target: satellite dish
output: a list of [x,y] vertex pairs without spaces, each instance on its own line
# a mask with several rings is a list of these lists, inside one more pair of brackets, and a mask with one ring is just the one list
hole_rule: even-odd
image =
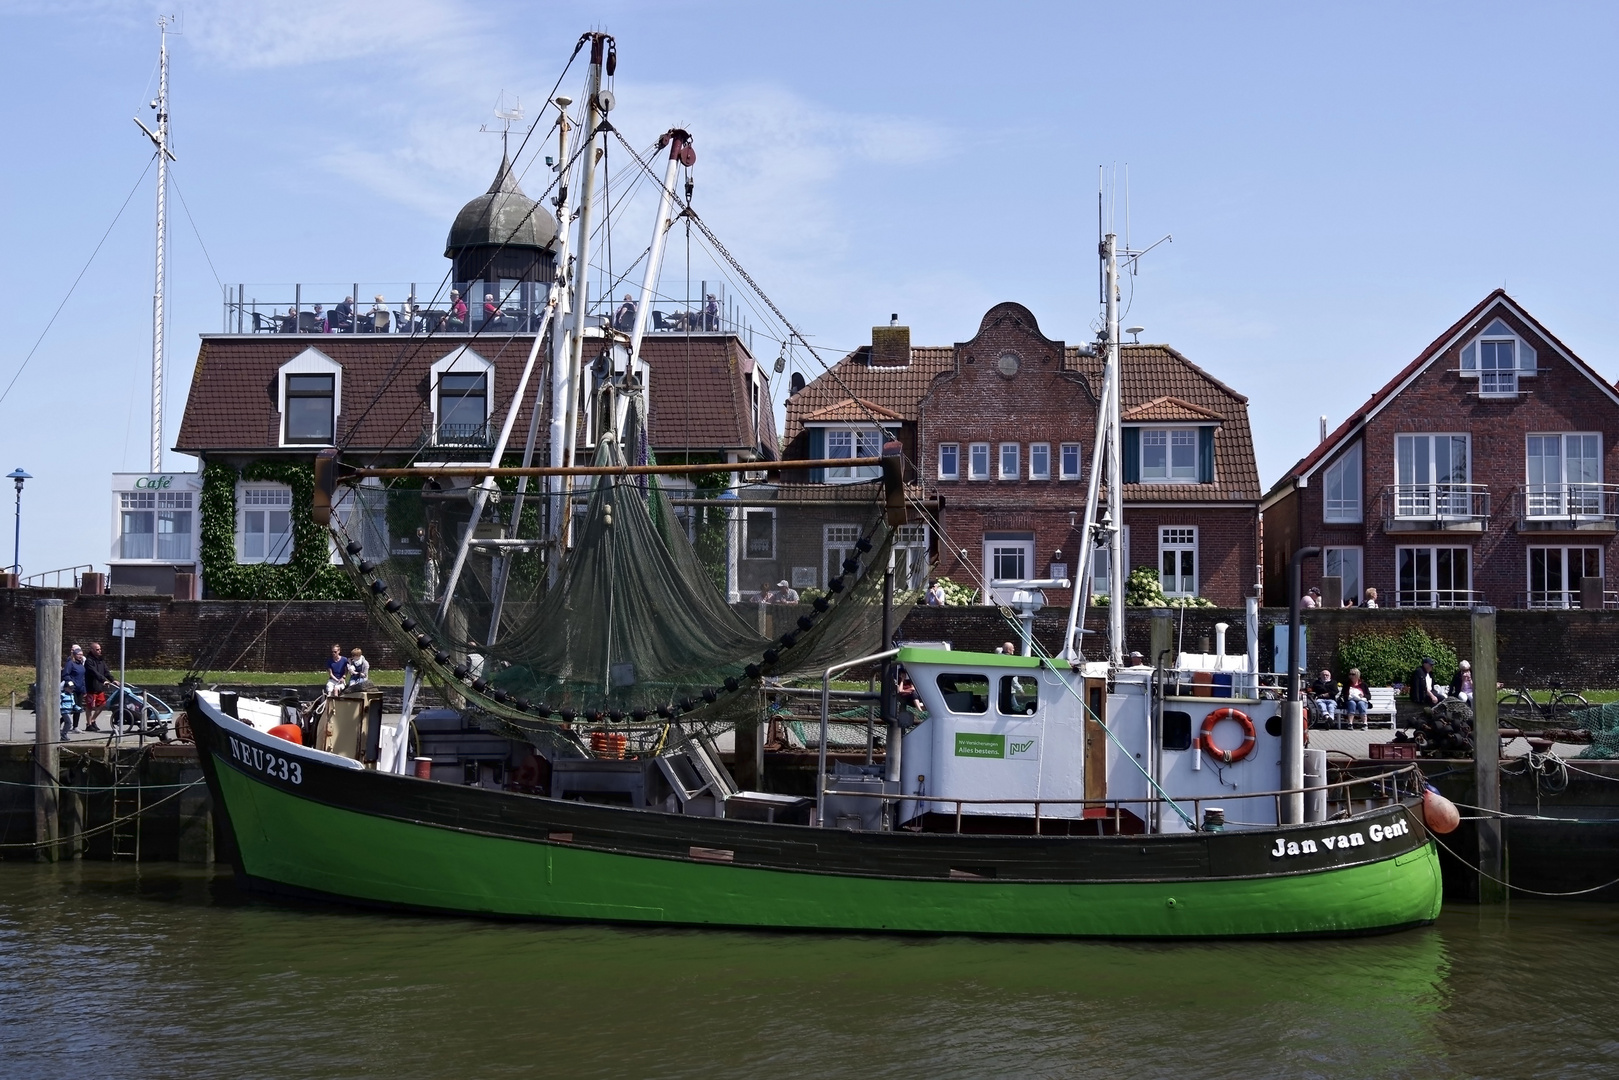
[[561,109],[565,110],[568,106],[572,104],[573,99],[567,95],[558,95],[554,100],[555,104]]
[[1139,334],[1145,331],[1145,328],[1140,326],[1133,326],[1124,328],[1124,332],[1132,336],[1132,342],[1138,344],[1138,338]]

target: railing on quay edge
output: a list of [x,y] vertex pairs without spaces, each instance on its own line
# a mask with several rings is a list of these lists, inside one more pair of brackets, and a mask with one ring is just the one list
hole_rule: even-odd
[[[1295,789],[1213,796],[1199,796],[1165,799],[1147,797],[1124,799],[977,799],[897,793],[821,789],[822,799],[831,796],[954,805],[956,833],[960,834],[964,806],[987,805],[1033,806],[1035,835],[1041,835],[1041,806],[1075,806],[1111,810],[1116,832],[1119,828],[1124,805],[1160,805],[1166,802],[1192,803],[1194,821],[1203,821],[1203,803],[1227,804],[1241,800],[1269,798],[1273,800],[1279,822],[1282,814],[1282,799],[1297,794],[1325,793],[1358,785],[1371,785],[1373,792],[1364,799],[1366,809],[1397,804],[1403,797],[1420,797],[1425,781],[1418,765],[1410,764],[1372,775]],[[824,826],[822,805],[817,805],[817,821]],[[1349,808],[1354,800],[1346,793],[1342,801]],[[1414,781],[1407,789],[1404,780]],[[820,776],[825,777],[824,764]]]
[[[76,588],[80,586],[82,573],[94,572],[94,567],[91,563],[47,571],[23,577],[20,582],[22,586],[33,588],[60,588],[67,587]],[[62,579],[63,574],[71,575],[71,583],[67,586],[63,586]],[[52,579],[52,584],[46,585],[46,578]]]

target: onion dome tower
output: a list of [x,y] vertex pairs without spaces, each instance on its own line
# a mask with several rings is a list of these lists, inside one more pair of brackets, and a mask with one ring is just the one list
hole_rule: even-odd
[[445,255],[454,262],[454,281],[468,284],[510,282],[549,284],[554,276],[554,257],[550,247],[558,233],[556,218],[522,192],[513,173],[510,159],[505,153],[499,171],[488,191],[466,203],[456,216],[447,237]]

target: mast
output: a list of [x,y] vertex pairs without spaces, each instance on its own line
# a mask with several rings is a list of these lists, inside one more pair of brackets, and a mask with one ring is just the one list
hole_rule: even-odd
[[[689,167],[695,163],[696,155],[690,144],[690,133],[675,127],[659,138],[660,147],[667,145],[669,150],[654,230],[630,341],[627,382],[641,385],[644,395],[649,391],[649,380],[645,363],[641,360],[640,349],[650,315],[650,308],[659,278],[668,234],[673,224],[671,213],[675,197],[675,184],[679,167],[683,165]],[[622,398],[615,430],[622,434],[625,418],[623,414],[627,406],[627,398]]]
[[[606,115],[612,105],[612,95],[602,90],[602,70],[616,68],[616,46],[609,52],[613,39],[605,33],[592,32],[590,61],[586,89],[587,120],[586,127],[587,144],[581,156],[581,177],[577,242],[578,267],[573,276],[573,312],[571,340],[563,360],[566,369],[561,378],[566,394],[553,399],[553,413],[561,406],[562,442],[561,466],[572,467],[575,463],[583,371],[584,333],[587,314],[590,248],[593,220],[596,161]],[[564,485],[561,513],[554,523],[554,559],[559,564],[571,527],[571,482]],[[553,419],[553,435],[557,434],[557,420]],[[553,457],[558,444],[553,442]],[[604,52],[609,57],[604,65]]]
[[[562,467],[566,450],[566,403],[571,392],[567,359],[571,355],[572,323],[567,317],[571,310],[567,275],[572,271],[569,238],[569,198],[568,175],[570,121],[566,112],[571,99],[560,96],[554,100],[559,110],[557,163],[562,172],[556,204],[558,224],[555,284],[559,287],[550,369],[550,403],[548,463],[553,469]],[[559,555],[563,545],[557,541],[564,518],[563,477],[553,476],[547,479],[547,490],[550,496],[547,536],[550,545],[547,559],[548,577],[551,584],[556,583],[559,566]],[[539,417],[537,406],[533,417]]]
[[1107,505],[1111,528],[1107,536],[1109,548],[1110,600],[1108,612],[1110,658],[1113,664],[1122,665],[1124,657],[1125,573],[1122,538],[1123,534],[1122,489],[1123,482],[1120,410],[1119,300],[1116,234],[1108,232],[1103,239],[1104,284],[1106,308],[1104,386],[1107,390],[1101,412],[1106,431],[1107,463]]
[[175,158],[169,148],[168,76],[167,28],[173,20],[173,16],[159,16],[160,43],[159,88],[151,107],[155,110],[155,132],[137,118],[135,122],[153,143],[157,152],[155,265],[153,307],[150,470],[155,473],[162,471],[164,341],[166,262],[166,207],[167,163]]

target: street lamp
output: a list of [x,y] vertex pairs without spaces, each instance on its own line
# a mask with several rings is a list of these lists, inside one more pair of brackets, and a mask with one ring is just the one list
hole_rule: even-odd
[[20,501],[25,481],[33,477],[20,467],[7,474],[6,478],[14,480],[16,496],[16,520],[14,538],[14,562],[12,568],[13,573],[20,575]]

